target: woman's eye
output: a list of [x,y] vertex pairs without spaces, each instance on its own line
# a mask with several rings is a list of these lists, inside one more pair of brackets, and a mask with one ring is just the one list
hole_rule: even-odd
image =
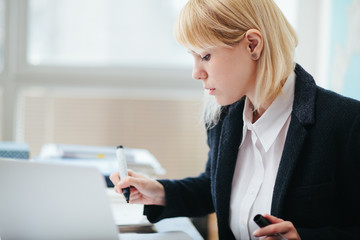
[[206,55],[200,59],[202,60],[200,61],[209,61],[211,56],[212,55],[208,54]]

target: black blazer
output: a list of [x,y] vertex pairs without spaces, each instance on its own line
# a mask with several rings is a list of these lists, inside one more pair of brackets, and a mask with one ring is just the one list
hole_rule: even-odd
[[[302,239],[360,239],[360,102],[317,87],[312,77],[304,69],[297,65],[295,69],[296,77],[295,94],[291,119],[285,143],[274,188],[271,211],[272,215],[291,221],[295,226]],[[244,98],[237,102],[225,108],[220,121],[215,127],[207,131],[210,150],[205,172],[197,177],[178,180],[158,180],[165,186],[166,202],[166,207],[152,206],[145,206],[144,213],[152,223],[163,218],[178,216],[201,216],[215,211],[217,215],[219,239],[235,239],[229,226],[229,209],[232,180],[239,146],[241,141],[243,124],[242,115],[244,104]]]

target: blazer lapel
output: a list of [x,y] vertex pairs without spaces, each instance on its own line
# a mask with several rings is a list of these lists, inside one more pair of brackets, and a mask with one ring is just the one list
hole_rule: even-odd
[[272,203],[271,214],[278,217],[282,217],[283,204],[285,196],[287,192],[290,180],[294,172],[295,166],[302,148],[304,140],[307,134],[306,130],[297,119],[292,119],[288,131],[283,153],[281,159],[276,180],[274,188]]
[[215,173],[216,203],[217,214],[219,227],[219,231],[224,230],[230,230],[228,222],[229,216],[230,195],[232,186],[232,181],[239,147],[242,136],[243,119],[242,117],[244,101],[243,99],[238,102],[230,106],[228,116],[224,119],[218,149],[217,164]]
[[274,188],[272,204],[271,214],[280,217],[283,215],[283,203],[292,177],[295,169],[296,163],[299,159],[299,155],[300,153],[307,134],[306,126],[314,123],[315,119],[314,117],[315,105],[316,86],[314,81],[310,74],[309,74],[298,64],[295,69],[296,77],[295,90],[295,94],[292,113],[291,120],[286,139]]

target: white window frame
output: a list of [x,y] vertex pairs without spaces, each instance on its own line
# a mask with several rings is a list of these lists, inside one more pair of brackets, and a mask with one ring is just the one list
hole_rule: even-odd
[[198,91],[202,86],[200,81],[195,81],[191,79],[192,68],[162,68],[112,67],[78,67],[56,66],[36,66],[30,65],[26,62],[27,14],[28,0],[5,0],[6,17],[5,22],[6,27],[5,32],[5,37],[4,69],[0,76],[0,85],[3,89],[3,106],[1,140],[6,141],[11,141],[22,140],[16,138],[16,129],[18,117],[22,114],[18,112],[20,102],[19,97],[22,90],[32,88],[62,89],[65,88],[77,89],[80,91],[93,91],[97,88],[123,91],[127,89],[131,91],[137,90],[142,92],[145,91],[155,94],[174,91],[179,97],[183,93],[187,95],[198,95]]
[[[2,88],[3,108],[1,123],[1,131],[0,141],[11,141],[22,140],[16,137],[17,120],[21,115],[19,108],[21,91],[30,88],[41,88],[60,89],[65,87],[81,91],[88,89],[92,91],[99,88],[123,91],[127,89],[151,92],[155,94],[166,91],[175,91],[177,95],[193,93],[196,95],[203,83],[191,79],[191,69],[172,69],[166,68],[162,69],[140,68],[105,67],[59,67],[31,66],[26,63],[27,13],[28,0],[5,0],[5,15],[4,68],[0,76],[0,87]],[[315,1],[311,0],[300,0],[298,4],[298,31],[300,44],[297,50],[297,61],[318,79],[324,74],[325,70],[319,69],[319,64],[325,55],[321,40],[328,36],[322,36],[319,30],[323,29],[327,8],[323,8],[328,0]],[[309,11],[309,6],[315,10]]]

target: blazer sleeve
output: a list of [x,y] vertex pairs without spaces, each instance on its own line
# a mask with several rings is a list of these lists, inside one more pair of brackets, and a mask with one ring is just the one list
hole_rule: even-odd
[[147,205],[144,206],[144,215],[146,215],[149,221],[153,223],[165,218],[182,216],[191,217],[203,216],[214,211],[211,194],[210,183],[210,164],[208,160],[205,171],[197,177],[191,177],[179,180],[168,180],[170,179],[157,180],[164,186],[165,192],[165,199],[166,205],[165,207],[161,206]]
[[[354,123],[350,128],[350,132],[343,157],[341,160],[342,164],[339,164],[339,185],[338,189],[339,203],[342,206],[338,206],[339,211],[332,212],[333,218],[330,220],[334,223],[322,228],[298,228],[297,230],[302,239],[302,240],[325,239],[330,240],[345,239],[350,240],[360,239],[360,182],[359,178],[360,168],[360,112],[355,119]],[[324,219],[324,221],[330,221],[328,220]]]

